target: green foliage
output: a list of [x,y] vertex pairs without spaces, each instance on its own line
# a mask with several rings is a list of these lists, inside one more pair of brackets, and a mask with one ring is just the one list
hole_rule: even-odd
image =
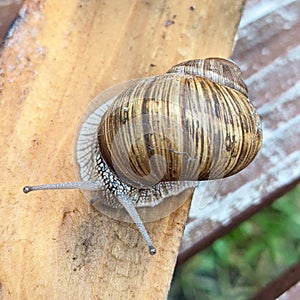
[[290,265],[296,263],[300,258],[300,184],[297,187],[271,205],[243,223],[227,235],[213,243],[213,245],[195,256],[182,266],[176,270],[169,295],[169,300],[212,300],[233,299],[242,300],[247,299],[259,289],[274,279]]

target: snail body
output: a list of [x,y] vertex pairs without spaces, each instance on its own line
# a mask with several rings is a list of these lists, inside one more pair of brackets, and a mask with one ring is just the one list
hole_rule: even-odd
[[[97,97],[90,106],[79,129],[75,144],[75,163],[80,181],[85,184],[77,187],[87,190],[88,198],[95,207],[109,207],[116,208],[125,207],[145,238],[153,255],[155,250],[135,208],[155,207],[165,202],[165,200],[186,190],[196,187],[200,181],[227,177],[237,173],[243,169],[254,159],[260,148],[262,140],[262,132],[259,118],[248,98],[248,93],[239,68],[233,62],[219,58],[209,58],[202,60],[193,60],[176,65],[164,74],[152,77],[133,80]],[[43,188],[25,187],[25,192]],[[62,184],[62,188],[73,188],[69,185]],[[105,97],[107,102],[103,104]],[[45,188],[51,188],[50,184]]]

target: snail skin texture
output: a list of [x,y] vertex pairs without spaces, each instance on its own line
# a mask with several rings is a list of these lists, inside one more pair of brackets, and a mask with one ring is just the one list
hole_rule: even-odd
[[242,78],[240,68],[232,62],[221,58],[208,58],[180,63],[164,74],[147,78],[136,79],[116,86],[102,93],[93,100],[83,118],[75,139],[74,164],[79,181],[64,183],[24,187],[24,193],[36,190],[81,188],[93,206],[112,217],[128,221],[126,217],[130,216],[144,237],[153,255],[156,251],[142,221],[153,221],[167,215],[182,204],[179,200],[186,197],[171,197],[196,187],[200,181],[227,177],[237,173],[246,167],[255,157],[261,147],[262,133],[260,119],[248,98],[247,88]]

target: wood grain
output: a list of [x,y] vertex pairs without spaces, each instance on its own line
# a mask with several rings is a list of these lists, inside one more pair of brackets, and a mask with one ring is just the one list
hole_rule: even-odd
[[134,225],[118,222],[92,209],[80,191],[41,192],[25,195],[21,191],[24,185],[75,180],[72,164],[72,141],[78,121],[89,101],[105,88],[128,79],[160,73],[181,61],[209,56],[230,56],[234,38],[243,5],[243,0],[199,1],[193,7],[185,1],[114,1],[63,1],[25,1],[21,16],[1,51],[0,72],[1,117],[0,178],[1,188],[0,211],[0,299],[166,299],[189,206],[189,201],[178,211],[158,222],[145,224],[159,252],[154,257],[149,255],[145,244]]

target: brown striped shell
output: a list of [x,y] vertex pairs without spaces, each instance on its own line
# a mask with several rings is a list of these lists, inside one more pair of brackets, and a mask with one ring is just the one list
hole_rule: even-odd
[[98,145],[101,155],[110,168],[123,182],[136,187],[148,187],[164,181],[197,181],[227,177],[244,169],[255,157],[261,147],[262,137],[261,127],[259,118],[248,98],[247,89],[241,75],[241,71],[233,62],[218,58],[211,58],[202,60],[193,60],[176,65],[164,74],[139,80],[121,93],[109,107],[101,120],[98,130]]
[[[156,250],[142,222],[152,221],[162,218],[178,208],[199,184],[199,181],[226,177],[235,174],[244,168],[253,160],[260,148],[262,140],[262,134],[260,120],[248,98],[247,89],[242,79],[240,70],[233,62],[218,58],[209,58],[202,60],[193,60],[176,65],[164,74],[148,78],[138,79],[113,87],[97,96],[91,103],[84,115],[76,136],[74,156],[75,168],[79,181],[23,187],[23,191],[27,193],[38,190],[79,188],[84,190],[89,201],[100,211],[114,218],[125,221],[134,221],[149,247],[150,254],[155,254]],[[185,197],[175,197],[184,192]]]

